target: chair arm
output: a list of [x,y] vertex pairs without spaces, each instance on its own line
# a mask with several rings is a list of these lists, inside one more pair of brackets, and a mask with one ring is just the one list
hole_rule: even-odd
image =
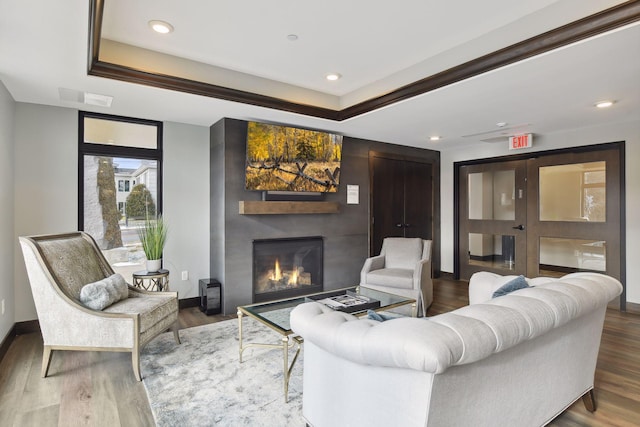
[[128,285],[129,295],[130,296],[133,294],[138,294],[148,296],[172,296],[178,299],[178,292],[174,291],[151,291],[138,288]]
[[431,260],[427,259],[423,259],[418,262],[414,270],[413,277],[414,289],[420,289],[423,282],[431,281],[432,272],[431,271]]
[[361,270],[361,283],[362,285],[366,284],[366,274],[371,271],[380,269],[384,268],[385,264],[385,255],[379,255],[372,257],[366,259],[362,269]]
[[[81,304],[70,299],[53,298],[48,301],[48,308],[38,310],[38,317],[45,345],[57,346],[86,347],[100,348],[105,347],[133,348],[135,341],[134,337],[139,333],[139,314],[111,313],[89,309]],[[77,328],[80,324],[83,328]]]
[[418,262],[414,271],[414,275],[413,279],[414,289],[421,291],[423,298],[424,306],[424,310],[431,305],[433,298],[432,268],[430,259],[423,259]]

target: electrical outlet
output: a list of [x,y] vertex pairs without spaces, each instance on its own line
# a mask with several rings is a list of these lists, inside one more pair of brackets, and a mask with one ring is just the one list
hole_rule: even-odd
[[182,271],[181,278],[183,281],[188,280],[188,271]]

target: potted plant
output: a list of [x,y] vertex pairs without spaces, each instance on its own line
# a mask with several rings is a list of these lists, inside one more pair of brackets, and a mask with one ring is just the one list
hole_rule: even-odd
[[142,228],[138,229],[138,235],[142,245],[143,250],[147,259],[147,271],[152,272],[158,271],[161,267],[163,249],[167,235],[167,227],[163,219],[162,215],[158,215],[154,220],[147,217]]

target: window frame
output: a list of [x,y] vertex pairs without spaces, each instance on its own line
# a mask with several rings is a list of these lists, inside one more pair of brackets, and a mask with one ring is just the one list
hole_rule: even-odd
[[604,180],[600,182],[590,183],[586,183],[586,175],[592,171],[583,171],[581,177],[581,191],[582,195],[581,200],[581,214],[586,217],[585,212],[587,208],[585,202],[587,190],[592,189],[605,189],[605,218],[601,221],[596,222],[606,222],[606,176],[607,162],[605,161],[605,165],[603,169],[597,171],[604,172],[605,176]]
[[[157,202],[156,211],[158,215],[162,213],[163,197],[163,123],[159,121],[135,118],[83,111],[79,111],[78,121],[78,230],[84,230],[84,156],[88,155],[112,157],[126,157],[147,160],[155,160],[157,163]],[[155,149],[102,144],[88,143],[84,142],[84,118],[91,118],[152,126],[155,126],[157,130],[156,134],[157,144]]]

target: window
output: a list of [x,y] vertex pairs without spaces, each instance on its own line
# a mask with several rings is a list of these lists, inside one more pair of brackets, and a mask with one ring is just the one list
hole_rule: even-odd
[[129,192],[130,190],[130,181],[128,180],[119,180],[118,183],[118,191],[121,192]]
[[137,231],[146,217],[154,217],[162,212],[162,122],[83,112],[79,113],[79,228],[92,236],[115,271],[130,281],[132,272],[144,269],[145,256],[139,241]]
[[606,221],[606,162],[594,162],[589,165],[593,165],[593,170],[583,172],[582,188],[583,196],[583,205],[582,207],[583,217],[590,221],[594,221],[601,222]]
[[594,162],[576,163],[539,167],[540,221],[573,221],[606,222],[606,161],[601,161]]

